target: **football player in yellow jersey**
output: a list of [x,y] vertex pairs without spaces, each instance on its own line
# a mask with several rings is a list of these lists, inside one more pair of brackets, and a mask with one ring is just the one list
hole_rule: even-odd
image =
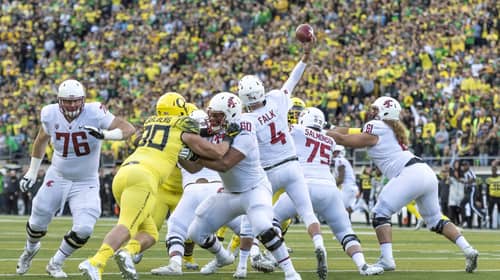
[[[135,269],[131,256],[152,246],[158,240],[158,230],[154,222],[152,215],[155,204],[158,187],[169,177],[176,165],[179,157],[189,159],[194,152],[202,158],[219,159],[226,153],[229,148],[227,141],[220,144],[213,144],[200,137],[198,123],[189,117],[172,117],[165,111],[161,97],[157,105],[157,115],[147,119],[144,124],[144,131],[135,152],[126,159],[113,180],[113,194],[121,209],[119,219],[116,226],[108,232],[101,246],[95,255],[79,264],[79,268],[88,279],[96,280],[100,279],[108,259],[114,256],[123,278],[128,279],[138,279],[138,275]],[[173,100],[184,111],[184,115],[187,115],[184,98]],[[186,154],[183,149],[186,145],[193,153]],[[117,250],[129,240],[127,248]]]
[[[488,186],[488,205],[489,221],[489,225],[490,229],[493,228],[493,218],[494,214],[493,212],[495,203],[497,206],[497,211],[500,211],[500,178],[497,174],[497,167],[500,162],[498,159],[492,163],[491,170],[492,173],[490,177],[486,178],[485,182]],[[500,215],[500,212],[496,214]]]

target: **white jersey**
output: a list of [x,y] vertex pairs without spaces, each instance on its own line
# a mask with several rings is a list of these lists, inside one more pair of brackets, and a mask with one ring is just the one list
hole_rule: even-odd
[[251,120],[243,116],[240,123],[242,130],[235,138],[231,147],[245,155],[245,158],[238,163],[229,170],[225,172],[218,172],[221,178],[226,192],[232,192],[239,193],[247,191],[263,184],[263,181],[267,181],[266,174],[260,163],[258,146],[254,128],[256,127],[251,121]]
[[332,152],[336,142],[330,137],[326,135],[323,131],[319,131],[299,125],[294,125],[291,130],[300,164],[303,170],[304,176],[307,180],[312,179],[317,179],[326,180],[334,182],[334,178],[330,171],[330,167]]
[[51,167],[63,177],[72,180],[81,180],[98,176],[98,170],[100,158],[101,145],[102,141],[89,134],[82,126],[88,125],[103,129],[108,129],[114,119],[114,115],[109,112],[102,104],[96,102],[92,103],[86,103],[80,115],[69,124],[60,110],[59,105],[55,104],[48,105],[43,107],[41,113],[41,120],[44,131],[50,136],[54,151]]
[[291,94],[294,88],[300,79],[305,69],[306,64],[299,62],[293,70],[288,79],[280,90],[273,90],[266,93],[265,106],[245,114],[252,118],[252,122],[256,125],[256,131],[259,147],[261,163],[264,168],[278,163],[288,158],[296,156],[295,147],[291,136],[289,132],[288,121],[288,110],[292,107]]
[[334,159],[335,163],[335,171],[338,177],[338,169],[340,166],[344,166],[344,179],[342,184],[342,188],[347,188],[353,190],[358,191],[358,186],[357,188],[355,174],[353,168],[347,159],[343,157],[337,157]]
[[182,178],[182,185],[184,190],[187,186],[191,184],[195,184],[198,179],[206,179],[209,183],[214,182],[220,182],[221,180],[219,174],[215,171],[211,169],[207,168],[203,168],[199,171],[194,173],[189,172],[183,168],[181,168]]
[[407,150],[407,147],[399,143],[393,130],[385,122],[378,120],[372,120],[365,124],[363,128],[363,132],[378,136],[378,141],[375,145],[368,148],[368,154],[370,157],[381,171],[383,175],[390,179],[399,175],[408,161],[414,157],[414,154]]

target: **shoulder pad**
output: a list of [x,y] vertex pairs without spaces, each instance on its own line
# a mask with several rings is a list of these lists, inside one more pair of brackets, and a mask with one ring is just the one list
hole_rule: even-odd
[[179,128],[180,129],[184,132],[199,134],[200,132],[200,128],[199,123],[195,120],[189,117],[180,117],[175,121],[174,126]]

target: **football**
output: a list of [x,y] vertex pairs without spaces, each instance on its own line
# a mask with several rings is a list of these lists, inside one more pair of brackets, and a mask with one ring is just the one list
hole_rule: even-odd
[[314,36],[314,32],[312,27],[308,24],[300,24],[296,29],[295,34],[296,38],[301,42],[309,42],[313,40]]

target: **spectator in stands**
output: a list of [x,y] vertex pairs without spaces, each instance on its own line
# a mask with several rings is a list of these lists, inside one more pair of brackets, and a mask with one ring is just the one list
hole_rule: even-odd
[[6,214],[14,215],[18,215],[18,207],[17,203],[19,192],[19,180],[18,175],[15,169],[8,170],[7,176],[4,179],[4,189],[6,200]]

